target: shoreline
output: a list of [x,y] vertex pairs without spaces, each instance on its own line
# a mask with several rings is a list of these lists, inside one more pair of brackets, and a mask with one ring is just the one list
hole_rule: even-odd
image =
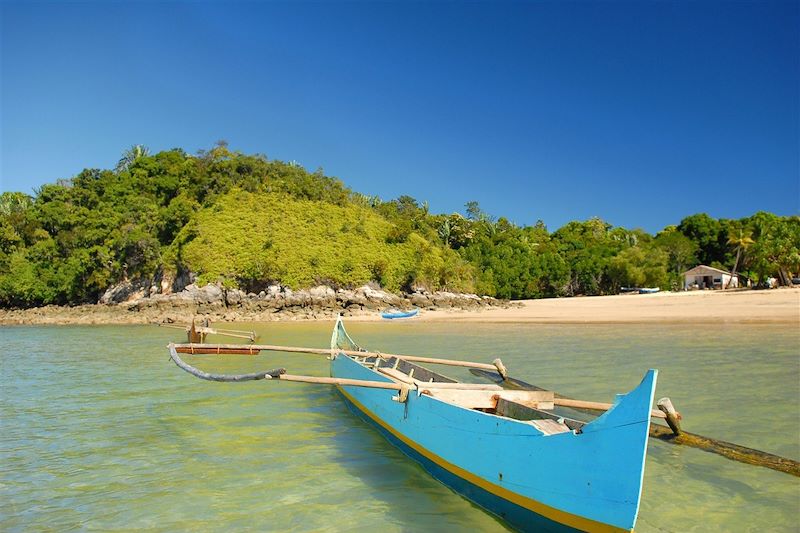
[[[505,305],[462,309],[453,307],[423,309],[419,316],[409,320],[428,322],[574,324],[696,323],[701,324],[785,324],[800,325],[800,287],[767,290],[701,291],[540,299],[515,301]],[[43,325],[150,324],[160,322],[184,324],[195,318],[207,318],[216,323],[331,320],[337,313],[336,309],[307,308],[299,312],[250,311],[225,308],[210,310],[165,308],[156,307],[141,309],[123,305],[90,304],[72,307],[51,306],[18,310],[0,309],[0,325]],[[348,310],[344,314],[350,322],[383,321],[377,309]]]

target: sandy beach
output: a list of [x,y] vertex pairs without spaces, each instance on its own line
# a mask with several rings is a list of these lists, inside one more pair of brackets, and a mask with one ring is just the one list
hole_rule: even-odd
[[[426,311],[417,319],[427,321],[558,323],[645,323],[649,322],[680,323],[690,322],[699,323],[775,323],[800,324],[800,288],[767,290],[667,292],[654,294],[640,294],[524,300],[509,308],[493,308],[477,312],[444,310]],[[356,317],[352,320],[380,320],[380,317]]]

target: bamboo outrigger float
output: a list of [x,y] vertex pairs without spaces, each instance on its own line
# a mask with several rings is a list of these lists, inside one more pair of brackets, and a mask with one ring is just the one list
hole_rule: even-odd
[[[642,487],[648,436],[663,438],[667,432],[677,444],[686,433],[680,429],[680,417],[667,398],[658,401],[658,409],[652,409],[658,371],[649,370],[634,391],[616,397],[615,403],[588,402],[564,397],[509,377],[500,359],[495,359],[492,364],[366,351],[350,338],[338,317],[332,334],[330,350],[269,345],[169,344],[170,358],[181,368],[201,379],[232,382],[258,380],[292,381],[336,386],[353,412],[374,425],[389,440],[445,484],[506,521],[516,529],[530,531],[632,531],[637,517]],[[273,351],[327,355],[330,360],[330,377],[293,375],[280,368],[249,374],[231,375],[207,373],[184,362],[179,354],[251,353]],[[416,364],[427,363],[464,367],[496,383],[461,383]],[[565,416],[565,412],[603,413],[590,421]],[[778,469],[798,475],[798,462],[777,458],[794,465]],[[654,419],[666,421],[671,428],[650,422]]]

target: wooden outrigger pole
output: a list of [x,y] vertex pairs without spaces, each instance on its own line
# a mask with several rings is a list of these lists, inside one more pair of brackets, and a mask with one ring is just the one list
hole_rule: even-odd
[[[260,351],[269,351],[323,355],[330,355],[331,349],[252,344],[244,346],[232,344],[208,344],[198,345],[194,343],[175,344],[176,351],[180,353],[205,354],[230,353],[225,350],[242,350],[255,355]],[[342,353],[349,356],[366,357],[379,357],[383,359],[389,359],[394,358],[411,362],[418,362],[481,369],[495,372],[501,375],[507,375],[507,371],[501,360],[496,358],[491,364],[448,359],[408,355],[391,354],[378,352],[347,350],[337,350],[337,353]]]

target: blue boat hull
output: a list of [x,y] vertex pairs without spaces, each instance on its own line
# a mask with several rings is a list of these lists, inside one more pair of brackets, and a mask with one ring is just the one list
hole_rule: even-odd
[[[389,441],[417,461],[436,478],[472,501],[502,518],[517,529],[527,531],[629,531],[633,529],[640,500],[651,408],[657,373],[651,369],[636,389],[618,398],[613,408],[584,427],[582,433],[568,432],[546,436],[531,424],[458,406],[412,391],[405,403],[393,401],[396,391],[346,386],[339,388],[351,409],[377,427]],[[331,360],[331,376],[378,381],[391,380],[341,353]]]
[[394,319],[411,318],[415,316],[419,313],[419,309],[415,309],[407,312],[385,312],[381,313],[382,318],[387,319]]
[[452,473],[407,444],[378,421],[362,406],[339,387],[346,404],[352,412],[381,432],[388,441],[417,462],[436,479],[476,504],[507,522],[514,528],[522,530],[560,533],[577,531],[572,528],[546,518],[496,495]]

